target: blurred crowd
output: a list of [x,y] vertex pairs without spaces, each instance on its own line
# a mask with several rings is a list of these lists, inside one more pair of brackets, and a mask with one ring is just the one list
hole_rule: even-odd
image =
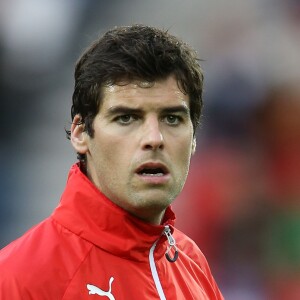
[[0,248],[16,238],[30,227],[51,213],[59,200],[69,168],[76,158],[64,135],[64,128],[70,125],[70,107],[73,84],[72,80],[74,63],[81,52],[93,39],[110,27],[135,23],[143,23],[168,29],[188,42],[198,51],[205,74],[204,110],[201,125],[197,133],[197,151],[192,160],[191,171],[185,188],[173,205],[177,215],[177,226],[193,238],[207,257],[225,298],[231,300],[300,299],[300,0],[294,0],[231,0],[145,1],[131,0],[119,1],[1,0],[0,5],[0,97],[2,140],[0,150],[2,171],[0,177]]

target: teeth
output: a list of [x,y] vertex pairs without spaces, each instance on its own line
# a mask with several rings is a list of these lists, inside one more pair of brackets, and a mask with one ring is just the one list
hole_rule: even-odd
[[162,173],[142,173],[143,176],[153,176],[153,177],[157,176],[157,177],[165,175]]

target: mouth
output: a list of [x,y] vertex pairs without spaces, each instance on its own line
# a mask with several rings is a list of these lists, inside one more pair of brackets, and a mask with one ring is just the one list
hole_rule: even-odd
[[142,165],[137,168],[136,173],[137,174],[140,176],[147,177],[163,177],[169,174],[169,171],[166,166],[160,163],[149,162]]

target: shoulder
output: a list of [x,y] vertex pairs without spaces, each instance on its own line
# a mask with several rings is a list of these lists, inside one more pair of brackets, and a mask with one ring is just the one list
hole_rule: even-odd
[[11,296],[11,293],[19,291],[23,293],[24,291],[35,290],[41,295],[43,289],[51,288],[48,283],[59,292],[63,290],[89,250],[92,246],[59,224],[50,217],[28,231],[24,235],[7,246],[0,251],[0,299],[7,292],[6,297]]
[[194,263],[198,265],[206,275],[210,276],[211,272],[207,261],[206,258],[196,243],[190,238],[182,232],[179,230],[175,228],[173,234],[178,248],[181,253]]
[[[205,281],[207,280],[209,282],[209,286],[212,288],[215,299],[224,299],[211,272],[209,265],[204,255],[195,242],[190,238],[179,230],[175,229],[173,234],[176,241],[177,246],[180,252],[179,256],[184,262],[185,266],[193,269],[194,274],[203,274],[205,277]],[[200,273],[196,271],[202,269]],[[201,275],[198,277],[201,278]]]
[[205,260],[205,258],[202,252],[199,248],[197,244],[189,237],[185,234],[179,230],[175,228],[173,234],[176,241],[176,243],[179,249],[186,253],[193,259],[199,260],[198,259],[202,260],[204,258]]

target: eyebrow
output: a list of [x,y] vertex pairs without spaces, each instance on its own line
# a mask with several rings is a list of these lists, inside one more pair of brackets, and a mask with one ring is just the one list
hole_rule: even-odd
[[[114,106],[109,108],[107,111],[106,115],[125,114],[139,114],[143,113],[143,109],[137,108],[131,108],[126,106],[120,105],[116,106]],[[182,113],[185,115],[189,115],[190,113],[190,109],[185,105],[177,105],[179,106],[174,106],[162,108],[160,112],[164,114],[177,113]]]
[[189,110],[188,106],[184,105],[180,105],[176,106],[168,107],[162,109],[162,112],[166,114],[171,113],[183,113],[185,115],[189,115],[190,113],[190,108]]
[[109,115],[124,114],[137,114],[142,113],[142,110],[140,109],[132,108],[125,106],[119,105],[121,106],[116,106],[110,107],[107,111],[106,115],[111,116]]

